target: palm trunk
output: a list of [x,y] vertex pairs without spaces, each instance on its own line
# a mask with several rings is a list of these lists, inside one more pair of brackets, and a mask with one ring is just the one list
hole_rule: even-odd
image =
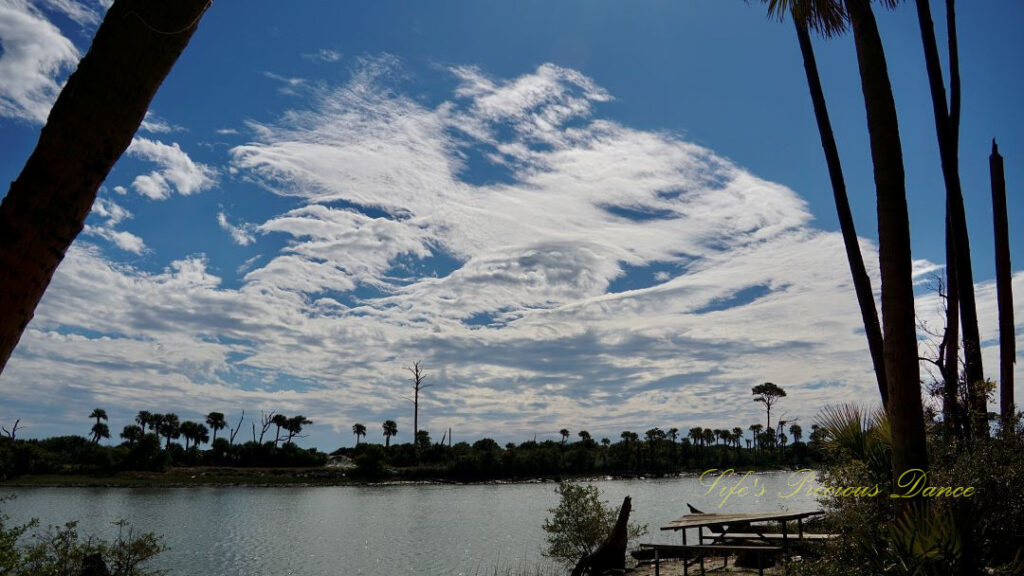
[[947,205],[953,234],[964,343],[965,367],[972,436],[983,437],[988,435],[987,411],[980,339],[975,298],[969,239],[958,166],[958,146],[946,100],[946,95],[932,19],[928,0],[916,0],[917,10],[922,37],[943,175],[947,196]]
[[959,382],[959,299],[952,232],[947,212],[946,225],[946,276],[947,280],[946,313],[946,327],[941,350],[942,375],[944,380],[943,397],[943,413],[945,423],[951,437],[963,441],[967,432],[960,403]]
[[868,124],[877,200],[878,239],[881,279],[884,358],[889,395],[888,410],[891,428],[894,480],[907,470],[915,469],[927,470],[927,456],[920,387],[908,209],[906,199],[904,170],[897,115],[880,35],[868,0],[854,0],[847,3],[854,36]]
[[812,43],[806,24],[793,17],[798,38],[818,128],[829,172],[837,212],[856,294],[859,305],[882,403],[886,407],[888,400],[888,389],[885,371],[882,334],[870,280],[863,259],[847,195],[846,187],[837,146],[834,136],[819,75]]
[[52,109],[32,155],[0,206],[0,368],[2,372],[63,256],[84,225],[98,189],[112,167],[130,143],[156,91],[187,44],[211,0],[118,0],[109,10],[89,50],[67,82]]
[[1010,251],[1008,233],[1008,224],[1003,161],[994,139],[990,161],[995,241],[997,295],[999,319],[1000,351],[1000,401],[1001,427],[1005,435],[1013,430],[1015,417],[1014,396],[1014,381],[1015,343]]

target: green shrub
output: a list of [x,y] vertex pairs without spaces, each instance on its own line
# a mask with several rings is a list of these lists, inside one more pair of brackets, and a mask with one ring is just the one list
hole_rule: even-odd
[[[555,490],[560,497],[558,506],[549,510],[553,517],[544,521],[543,528],[546,533],[547,548],[543,551],[544,555],[568,566],[573,566],[583,557],[593,553],[610,533],[617,519],[618,510],[601,501],[599,488],[592,485],[583,485],[571,482],[560,482]],[[647,526],[630,522],[627,527],[628,536],[631,541],[647,533]]]

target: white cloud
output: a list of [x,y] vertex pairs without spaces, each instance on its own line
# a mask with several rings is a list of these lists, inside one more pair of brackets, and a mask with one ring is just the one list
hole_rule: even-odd
[[140,130],[155,134],[160,134],[184,131],[183,126],[174,125],[170,123],[165,119],[157,115],[151,111],[147,111],[145,116],[140,126]]
[[255,237],[253,233],[255,226],[247,223],[243,223],[237,226],[231,224],[228,220],[224,212],[218,212],[217,217],[217,221],[219,226],[230,234],[233,242],[240,246],[247,246],[255,242]]
[[99,196],[94,202],[91,214],[105,220],[98,225],[88,224],[83,229],[83,235],[98,237],[108,240],[120,249],[135,254],[141,254],[146,252],[147,248],[142,238],[129,232],[115,229],[118,224],[133,217],[129,211],[111,200]]
[[[0,44],[4,48],[0,58],[0,115],[40,124],[44,123],[60,89],[58,77],[77,63],[80,54],[73,43],[67,38],[32,5],[24,0],[0,0]],[[67,4],[67,9],[76,3],[63,1],[52,1],[50,5],[59,6]],[[80,18],[84,13],[71,11],[68,15],[78,14]]]
[[216,184],[217,171],[211,167],[193,161],[180,147],[178,143],[167,144],[142,137],[135,137],[127,150],[128,155],[140,158],[157,164],[159,168],[151,173],[137,176],[131,185],[135,191],[153,200],[161,200],[169,198],[174,191],[186,196],[211,188]]

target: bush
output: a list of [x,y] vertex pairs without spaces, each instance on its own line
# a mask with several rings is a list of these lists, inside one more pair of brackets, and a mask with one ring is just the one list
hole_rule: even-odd
[[108,569],[111,576],[162,576],[162,572],[144,568],[143,565],[165,549],[157,536],[152,533],[137,534],[129,523],[122,521],[118,522],[119,532],[114,542],[107,542],[93,537],[81,538],[77,530],[77,522],[70,522],[61,527],[50,527],[47,531],[31,536],[35,543],[27,544],[19,543],[27,532],[37,525],[35,520],[25,525],[10,527],[6,526],[7,517],[0,511],[0,574],[7,576],[48,576],[81,574],[84,567],[90,563],[94,566],[101,562]]
[[[571,482],[560,482],[556,489],[560,499],[557,507],[549,510],[553,517],[544,521],[543,528],[546,533],[547,548],[543,551],[544,555],[568,566],[574,566],[581,558],[594,552],[610,533],[617,519],[618,510],[601,501],[599,488],[592,485],[583,485]],[[630,522],[626,528],[630,541],[638,538],[647,532],[647,526]]]

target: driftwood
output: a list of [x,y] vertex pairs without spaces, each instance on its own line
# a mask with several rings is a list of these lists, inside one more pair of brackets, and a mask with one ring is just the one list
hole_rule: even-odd
[[585,574],[597,576],[614,571],[621,572],[625,570],[625,558],[628,539],[627,525],[631,509],[631,497],[625,496],[617,520],[610,534],[595,552],[581,559],[571,573],[572,576],[581,576]]

